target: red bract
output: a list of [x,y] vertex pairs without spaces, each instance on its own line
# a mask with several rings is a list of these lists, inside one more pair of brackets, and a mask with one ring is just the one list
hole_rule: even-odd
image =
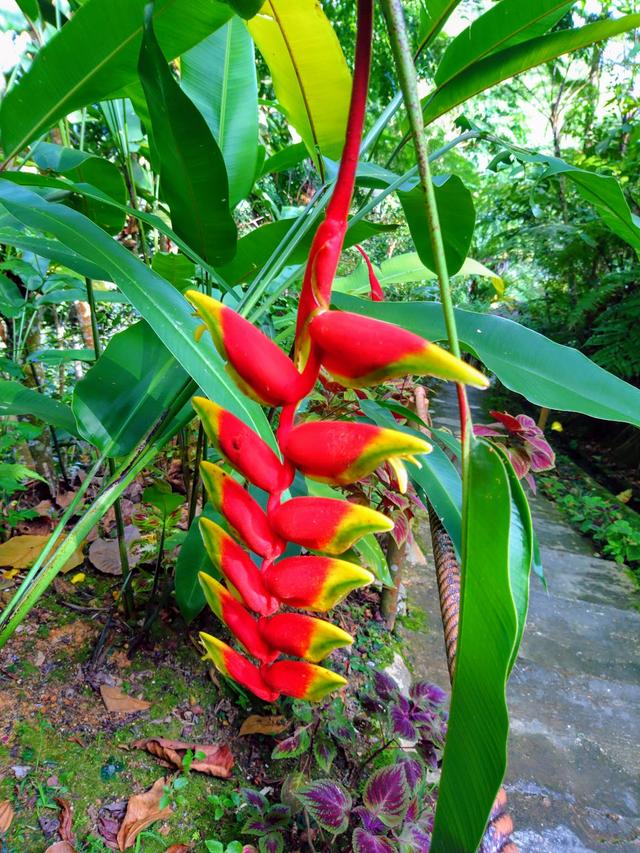
[[[329,309],[332,284],[343,246],[359,154],[367,92],[372,28],[372,0],[359,0],[355,71],[347,134],[336,186],[325,217],[314,237],[302,286],[296,327],[295,358],[292,362],[276,344],[229,307],[195,290],[186,294],[212,336],[215,346],[241,391],[264,405],[281,409],[277,436],[281,459],[263,439],[237,417],[206,398],[196,397],[192,401],[211,443],[240,475],[267,494],[267,511],[218,465],[202,462],[202,478],[212,503],[225,518],[233,535],[203,516],[199,525],[211,561],[223,576],[226,586],[207,575],[199,575],[205,596],[212,610],[253,660],[208,634],[200,634],[207,656],[226,677],[233,678],[261,699],[273,701],[281,695],[316,701],[347,683],[342,676],[316,664],[335,649],[353,642],[351,637],[332,623],[302,613],[276,612],[282,606],[325,613],[353,590],[371,582],[374,575],[356,564],[336,558],[366,534],[392,531],[393,521],[369,506],[327,497],[282,498],[297,469],[308,477],[336,485],[353,484],[388,462],[402,489],[407,483],[404,460],[417,463],[415,457],[430,451],[430,445],[417,436],[367,424],[335,421],[295,424],[296,408],[317,382],[322,366],[343,384],[358,387],[409,374],[430,374],[483,386],[488,383],[481,373],[440,348],[394,325]],[[322,554],[281,558],[288,542]],[[373,297],[383,296],[369,264]],[[235,537],[262,559],[260,568]],[[282,654],[305,660],[278,660]]]

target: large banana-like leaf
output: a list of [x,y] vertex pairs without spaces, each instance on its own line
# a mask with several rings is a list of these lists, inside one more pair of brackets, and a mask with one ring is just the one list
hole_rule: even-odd
[[[148,0],[87,0],[74,14],[70,21],[39,50],[30,69],[6,95],[0,110],[0,126],[5,157],[12,156],[70,112],[85,105],[102,100],[116,93],[136,79],[136,67],[142,37],[144,8]],[[205,38],[228,20],[232,12],[231,8],[218,0],[157,0],[153,14],[161,50],[171,60]]]
[[524,3],[520,0],[502,0],[478,18],[449,44],[433,76],[438,87],[459,72],[498,50],[541,35],[550,29],[574,4],[575,0],[538,0],[534,3]]
[[144,438],[149,430],[176,397],[188,378],[186,373],[148,325],[141,321],[114,335],[99,359],[75,388],[72,405],[80,433],[106,456],[115,457],[125,456],[134,450]]
[[421,34],[417,52],[421,53],[438,34],[454,10],[462,0],[426,0],[425,7],[425,25]]
[[258,15],[248,22],[249,29],[270,70],[277,99],[288,120],[302,138],[311,154],[321,166],[320,154],[335,160],[339,158],[344,141],[351,88],[351,78],[340,44],[318,0],[266,0]]
[[71,409],[62,403],[23,385],[17,381],[0,379],[0,415],[32,415],[37,418],[52,426],[64,429],[74,435],[78,435],[78,430]]
[[[555,343],[546,337],[511,320],[496,316],[456,309],[455,314],[461,346],[478,357],[507,386],[535,404],[559,411],[574,411],[595,417],[640,426],[640,390],[607,372],[575,349]],[[434,341],[445,341],[447,336],[440,304],[433,302],[375,303],[336,293],[334,303],[341,308],[392,322]]]
[[237,239],[237,230],[229,209],[229,187],[223,156],[203,116],[179,86],[166,62],[154,33],[151,15],[147,13],[138,69],[151,120],[152,148],[159,166],[161,192],[169,204],[173,228],[184,240],[188,241],[204,259],[216,266],[233,258]]
[[611,37],[634,29],[640,25],[640,14],[629,14],[614,20],[608,19],[596,22],[577,29],[559,31],[523,42],[492,54],[455,75],[423,100],[424,119],[427,124],[481,92],[501,82],[539,65],[551,61],[561,55],[575,51]]
[[113,280],[187,372],[207,395],[249,424],[273,445],[273,435],[263,412],[259,406],[246,398],[237,388],[225,371],[222,362],[208,336],[196,342],[194,334],[199,322],[192,316],[192,308],[174,287],[155,273],[83,215],[65,206],[49,203],[31,191],[6,181],[0,180],[0,204],[31,229],[51,233],[64,245],[102,267],[109,278]]
[[32,252],[42,258],[46,258],[90,278],[100,280],[105,279],[105,273],[99,266],[69,250],[58,241],[45,237],[34,237],[16,228],[0,227],[0,243],[12,246],[23,251]]
[[461,568],[461,602],[459,631],[449,719],[431,848],[432,853],[476,850],[482,838],[490,811],[505,773],[509,724],[505,690],[518,632],[517,614],[511,589],[510,556],[511,495],[508,475],[499,451],[482,441],[472,441],[465,474],[465,495],[463,511],[463,558]]
[[228,175],[231,207],[247,196],[252,188],[258,166],[258,96],[253,42],[245,26],[238,18],[234,17],[220,29],[181,57],[181,86],[204,117],[222,152]]

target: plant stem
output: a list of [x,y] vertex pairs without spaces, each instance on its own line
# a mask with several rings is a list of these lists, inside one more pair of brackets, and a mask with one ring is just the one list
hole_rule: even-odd
[[[424,204],[439,286],[442,307],[449,345],[452,353],[459,358],[461,354],[451,293],[450,283],[437,205],[430,167],[421,106],[418,91],[418,83],[401,0],[381,0],[397,71],[413,136],[421,187],[423,192]],[[465,388],[458,384],[458,394],[463,452],[470,434],[469,425],[470,418]]]
[[[114,508],[120,565],[125,582],[123,586],[125,614],[130,617],[134,610],[134,600],[129,580],[131,575],[126,542],[124,524],[120,499],[115,500]],[[88,305],[89,303],[91,326],[96,362],[102,353],[102,348],[97,321],[95,298],[93,288],[93,281],[89,278],[85,278]],[[113,478],[115,473],[115,464],[112,457],[108,457],[107,462],[110,477]]]
[[204,441],[204,429],[201,421],[199,425],[193,472],[189,502],[188,515],[188,528],[194,520],[196,508],[199,479],[199,469],[203,451]]

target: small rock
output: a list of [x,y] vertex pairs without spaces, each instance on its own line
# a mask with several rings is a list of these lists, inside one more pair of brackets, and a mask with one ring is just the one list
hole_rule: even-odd
[[412,682],[412,677],[403,659],[400,654],[396,652],[393,659],[392,663],[382,671],[395,680],[398,685],[400,691],[403,695],[408,696],[410,687]]
[[25,765],[15,765],[11,768],[17,780],[23,780],[28,775],[31,770],[31,766]]

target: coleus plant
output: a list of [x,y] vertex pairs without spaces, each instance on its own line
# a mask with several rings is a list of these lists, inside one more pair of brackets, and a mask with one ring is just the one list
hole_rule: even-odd
[[552,469],[555,465],[555,453],[547,441],[542,430],[531,417],[524,414],[514,416],[508,413],[491,410],[490,415],[497,423],[473,425],[474,435],[490,438],[502,445],[510,460],[514,470],[519,479],[525,479],[535,494],[536,489],[535,482],[532,474]]
[[[266,513],[234,479],[217,466],[203,462],[203,478],[211,500],[235,533],[235,538],[213,521],[202,518],[201,530],[206,549],[225,580],[226,586],[204,573],[199,576],[208,604],[252,659],[208,633],[200,635],[209,658],[220,671],[266,701],[274,701],[281,695],[316,701],[346,683],[343,677],[317,664],[334,649],[353,642],[346,632],[325,620],[304,613],[282,612],[282,606],[324,613],[353,589],[374,580],[370,572],[339,557],[365,534],[392,530],[393,521],[370,507],[328,497],[296,497],[283,500],[297,470],[310,479],[337,486],[347,486],[372,473],[383,461],[391,464],[401,489],[406,487],[405,461],[430,451],[430,445],[420,437],[369,424],[345,421],[296,422],[297,407],[313,388],[322,369],[343,386],[359,389],[411,374],[431,375],[484,387],[489,383],[481,372],[432,343],[393,324],[330,308],[331,291],[345,236],[364,122],[371,53],[373,0],[360,0],[353,89],[345,143],[335,190],[311,246],[299,303],[293,359],[289,358],[269,337],[226,305],[194,289],[184,294],[203,321],[199,335],[208,329],[228,371],[243,393],[265,406],[280,410],[277,440],[280,457],[255,432],[229,411],[200,396],[192,400],[209,439],[225,460],[251,484],[268,493]],[[317,554],[281,558],[289,541]],[[262,559],[258,569],[247,548]]]

